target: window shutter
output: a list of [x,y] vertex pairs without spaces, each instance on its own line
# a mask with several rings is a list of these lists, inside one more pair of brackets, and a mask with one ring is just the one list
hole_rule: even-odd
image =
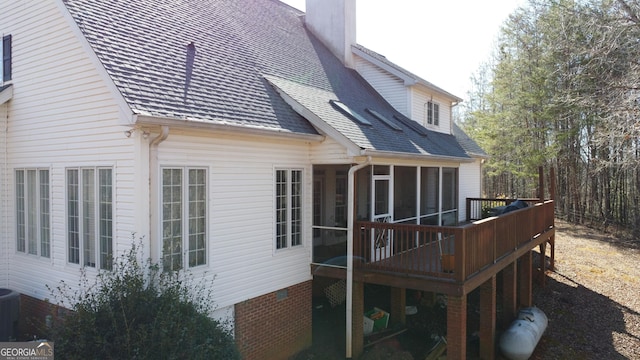
[[7,35],[3,37],[2,46],[2,75],[3,81],[11,80],[12,71],[11,66],[11,45],[12,35]]

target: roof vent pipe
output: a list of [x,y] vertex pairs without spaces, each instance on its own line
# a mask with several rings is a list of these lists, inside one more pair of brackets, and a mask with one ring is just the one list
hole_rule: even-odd
[[185,77],[185,82],[183,98],[183,101],[186,105],[188,91],[192,76],[194,63],[196,54],[196,49],[195,45],[192,41],[187,47],[186,52]]

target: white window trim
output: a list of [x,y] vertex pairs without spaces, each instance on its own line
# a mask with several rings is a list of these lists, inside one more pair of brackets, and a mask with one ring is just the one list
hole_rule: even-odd
[[[158,202],[159,210],[158,222],[159,254],[159,259],[164,260],[164,245],[163,222],[164,214],[163,207],[164,203],[163,196],[163,170],[181,170],[182,182],[181,187],[182,219],[182,241],[181,256],[182,266],[180,270],[187,269],[195,269],[204,268],[209,266],[210,254],[209,240],[210,236],[209,215],[210,211],[209,168],[205,166],[178,166],[164,165],[160,167],[159,176]],[[188,170],[204,170],[205,174],[205,228],[204,263],[191,266],[189,266],[189,231],[188,227],[189,205],[189,191]],[[175,269],[164,269],[172,272]]]
[[[432,100],[428,100],[425,104],[425,125],[431,127],[439,127],[440,125],[440,109],[441,105],[437,102]],[[436,105],[438,109],[437,116],[435,116],[435,109]],[[432,114],[433,119],[429,119],[429,115],[430,111],[433,115]]]
[[[116,217],[115,210],[116,189],[115,182],[115,170],[113,166],[72,166],[64,169],[65,209],[65,232],[66,242],[65,253],[66,263],[73,266],[78,266],[89,269],[100,270],[109,270],[113,264],[106,265],[101,263],[101,256],[100,211],[100,170],[111,170],[111,250],[112,262],[115,257],[115,248],[116,244],[115,229],[115,221]],[[95,241],[94,246],[94,255],[95,261],[92,266],[86,263],[86,259],[84,259],[85,242],[83,237],[84,229],[82,215],[82,204],[83,200],[82,195],[82,170],[94,170],[94,194],[95,204],[93,204],[95,221],[94,232]],[[70,212],[69,205],[69,179],[68,174],[70,170],[74,170],[78,172],[78,199],[78,215],[78,263],[72,262],[70,256],[70,245],[71,247],[69,232],[70,232],[69,223]]]
[[[298,167],[274,167],[273,178],[274,183],[273,190],[274,191],[273,196],[273,239],[272,244],[274,253],[280,253],[304,248],[306,243],[305,234],[305,221],[304,217],[305,197],[305,172],[304,168]],[[292,198],[290,193],[287,193],[287,218],[286,222],[287,230],[286,247],[278,248],[278,230],[277,217],[278,205],[277,201],[278,191],[278,171],[287,171],[287,189],[291,190],[291,175],[293,171],[299,171],[301,176],[300,181],[301,190],[300,191],[300,243],[296,245],[292,245]]]
[[[39,257],[45,259],[52,259],[52,239],[51,206],[51,169],[43,167],[34,167],[32,168],[18,168],[14,169],[14,181],[15,179],[14,194],[15,204],[14,213],[16,216],[15,220],[16,252],[26,255]],[[27,171],[35,171],[35,196],[36,200],[35,207],[36,217],[35,221],[36,235],[36,253],[31,253],[29,247],[29,226],[27,222],[28,203],[27,176]],[[20,170],[23,172],[24,179],[23,190],[24,201],[23,208],[25,212],[24,227],[24,250],[20,250],[17,243],[19,236],[17,209],[18,205],[17,194],[17,174]],[[47,211],[48,233],[48,255],[42,255],[42,249],[43,244],[42,231],[43,211],[42,206],[41,171],[47,171],[47,202],[48,207]]]

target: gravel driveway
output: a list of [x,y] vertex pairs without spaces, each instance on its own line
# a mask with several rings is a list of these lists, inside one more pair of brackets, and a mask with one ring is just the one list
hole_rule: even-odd
[[534,290],[534,304],[543,310],[549,318],[549,325],[531,359],[640,359],[640,250],[639,243],[621,241],[612,236],[585,227],[573,225],[562,221],[556,221],[556,270],[548,274],[546,287]]

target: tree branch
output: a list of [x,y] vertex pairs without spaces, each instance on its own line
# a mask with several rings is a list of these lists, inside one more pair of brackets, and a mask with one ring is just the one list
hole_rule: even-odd
[[631,7],[627,4],[625,0],[617,0],[617,1],[622,7],[629,17],[630,20],[637,24],[640,24],[640,18],[636,15]]

